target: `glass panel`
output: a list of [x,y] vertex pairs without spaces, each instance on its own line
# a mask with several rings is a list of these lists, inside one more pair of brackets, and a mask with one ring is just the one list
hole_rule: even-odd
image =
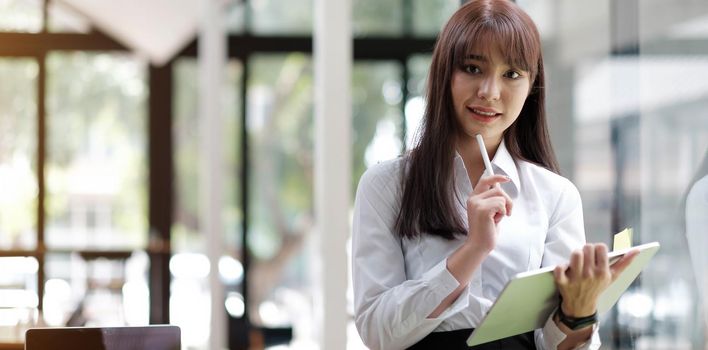
[[[353,66],[352,83],[352,102],[353,106],[352,117],[353,168],[352,173],[352,206],[360,177],[367,168],[379,162],[394,158],[402,152],[402,113],[401,109],[402,97],[402,85],[401,78],[402,68],[398,62],[374,61],[356,61]],[[352,319],[347,326],[347,350],[366,349],[361,340]],[[353,290],[350,282],[347,292],[348,309],[353,318]]]
[[[609,1],[602,1],[597,12],[593,11],[593,16],[585,16],[581,13],[577,11],[581,9],[581,4],[573,4],[568,8],[573,11],[574,18],[561,18],[555,13],[561,6],[552,1],[546,0],[517,0],[516,3],[528,13],[533,19],[542,38],[542,41],[548,41],[555,38],[558,33],[558,27],[562,21],[586,21],[587,17],[594,18],[599,18],[603,21],[604,25],[608,25],[609,18],[603,17],[603,13],[608,15],[609,11],[608,7]],[[610,29],[598,24],[594,29],[603,31],[603,34]],[[609,37],[603,36],[604,42],[609,43]]]
[[46,261],[46,280],[45,285],[43,318],[48,326],[95,326],[146,325],[149,321],[149,293],[147,281],[147,271],[149,260],[147,254],[141,251],[118,254],[106,254],[102,257],[87,252],[67,254],[48,254]]
[[[172,247],[176,254],[171,258],[170,269],[172,275],[170,307],[171,322],[182,327],[184,344],[191,346],[204,346],[209,332],[209,283],[208,278],[209,262],[205,254],[207,243],[199,227],[199,189],[198,178],[199,161],[198,81],[198,65],[196,59],[183,58],[176,61],[173,71],[174,75],[173,98],[175,117],[173,126],[175,163],[175,189],[174,222],[172,226]],[[232,306],[242,294],[243,267],[241,263],[242,218],[240,185],[241,119],[241,91],[242,63],[232,60],[226,66],[224,85],[224,104],[222,109],[224,121],[224,161],[223,173],[224,179],[225,207],[223,212],[224,244],[226,256],[222,257],[218,267],[228,295],[232,298],[230,302],[233,317],[243,316],[243,306],[239,314]]]
[[367,0],[355,0],[352,2],[353,10],[353,35],[358,36],[382,35],[393,36],[400,36],[403,32],[403,5],[402,0],[387,1]]
[[416,138],[420,130],[422,119],[424,114],[425,104],[424,96],[429,68],[432,59],[430,54],[424,55],[415,55],[410,58],[407,64],[409,71],[409,79],[407,83],[409,94],[405,107],[406,139],[406,149],[411,149],[414,147]]
[[37,289],[37,283],[38,263],[35,257],[5,257],[0,259],[0,302],[0,342],[22,342],[26,329],[37,325],[38,317],[37,308],[38,304]]
[[0,2],[0,31],[17,32],[27,32],[36,33],[41,31],[42,27],[42,6],[43,1],[39,0],[4,0]]
[[53,32],[64,32],[87,33],[91,32],[91,23],[83,16],[61,2],[57,1],[50,1],[48,7],[48,31]]
[[609,96],[609,91],[615,91],[613,77],[609,75],[607,58],[610,54],[610,1],[595,2],[591,7],[588,3],[574,2],[561,5],[551,1],[519,1],[520,6],[526,10],[536,23],[541,33],[544,48],[553,47],[557,49],[544,51],[544,59],[548,89],[546,94],[547,112],[553,145],[561,167],[562,174],[572,180],[580,191],[583,201],[587,241],[609,243],[611,232],[611,204],[614,197],[613,168],[610,139],[611,117],[609,110],[618,99],[618,95]]
[[638,125],[634,126],[638,142],[630,149],[632,158],[636,160],[632,181],[641,180],[636,190],[642,201],[637,205],[641,227],[641,242],[659,241],[663,247],[645,273],[637,295],[648,297],[651,312],[641,315],[629,314],[628,321],[650,326],[638,328],[637,347],[657,348],[664,347],[703,349],[708,347],[708,263],[706,252],[708,241],[708,101],[708,3],[702,2],[691,3],[684,6],[669,6],[659,1],[639,1],[637,7],[639,22],[639,58],[631,68],[635,85],[639,87],[636,110],[640,117]]
[[232,34],[239,34],[244,32],[245,26],[245,20],[246,6],[244,1],[233,1],[226,4],[226,17],[225,19],[227,31]]
[[381,161],[394,158],[400,154],[402,149],[401,131],[402,117],[401,107],[402,99],[401,68],[397,62],[358,62],[354,64],[352,77],[353,127],[353,158],[352,189],[354,194],[359,179],[367,168]]
[[460,0],[413,0],[413,31],[416,36],[435,36],[440,32],[443,25],[460,5]]
[[252,32],[258,34],[300,35],[311,35],[313,24],[313,0],[250,0],[249,4]]
[[[197,104],[198,94],[197,59],[185,58],[177,61],[174,67],[174,104],[175,118],[173,127],[175,154],[175,192],[174,223],[172,227],[172,246],[174,251],[180,252],[185,251],[205,253],[205,242],[199,230],[198,215],[198,177],[199,161],[198,148],[199,139],[198,108]],[[242,215],[240,204],[240,171],[241,97],[240,85],[243,65],[238,61],[232,60],[227,64],[225,73],[223,110],[224,166],[223,170],[225,198],[225,209],[222,215],[225,234],[225,245],[233,255],[240,251]]]
[[38,67],[35,59],[12,59],[2,58],[0,62],[0,74],[4,82],[0,85],[0,184],[0,249],[34,249],[36,245],[37,205],[38,191],[36,166],[37,158],[36,150],[37,140],[37,83]]
[[294,337],[312,337],[307,326],[313,318],[311,287],[308,281],[310,247],[304,243],[312,230],[313,196],[313,116],[312,65],[310,56],[294,53],[286,55],[255,55],[251,61],[248,88],[248,109],[247,124],[251,146],[250,153],[250,223],[248,236],[249,248],[253,258],[249,273],[249,311],[252,322],[257,325],[304,327],[295,330]]
[[48,133],[46,173],[47,177],[46,236],[47,245],[52,248],[81,248],[126,249],[144,247],[147,239],[146,178],[147,130],[145,98],[147,94],[144,62],[124,54],[90,53],[53,53],[48,56],[47,115]]
[[[609,243],[611,233],[626,226],[634,226],[634,244],[658,241],[663,247],[631,289],[621,297],[613,314],[607,315],[601,324],[602,346],[611,349],[701,349],[706,347],[708,271],[708,262],[705,258],[708,203],[704,184],[708,171],[708,119],[705,112],[708,107],[708,70],[708,34],[705,30],[708,7],[706,3],[693,3],[688,6],[672,6],[659,1],[604,1],[591,4],[581,2],[519,1],[538,23],[546,49],[544,58],[548,81],[548,112],[554,144],[565,175],[570,177],[578,187],[583,199],[586,230],[588,241]],[[616,49],[623,55],[611,55],[611,38],[615,38]]]
[[[557,85],[571,84],[575,85],[575,91],[568,91],[559,87],[553,90],[553,95],[548,96],[548,115],[556,152],[564,174],[572,179],[578,188],[582,197],[587,241],[609,243],[612,231],[613,201],[617,200],[615,182],[618,169],[613,161],[617,155],[613,150],[612,132],[614,127],[623,123],[627,116],[613,115],[612,110],[620,100],[618,86],[628,77],[617,74],[614,69],[621,60],[596,57],[588,57],[584,59],[579,59],[573,72],[558,71],[555,80]],[[572,110],[575,116],[573,121],[567,121],[562,118],[553,117]],[[547,70],[547,77],[554,73],[552,68]],[[615,91],[615,97],[608,96]],[[633,225],[627,221],[623,225]]]

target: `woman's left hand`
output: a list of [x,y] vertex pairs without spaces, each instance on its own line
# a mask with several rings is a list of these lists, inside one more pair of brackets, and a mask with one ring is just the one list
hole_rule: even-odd
[[608,259],[608,248],[604,243],[597,244],[586,244],[583,248],[572,252],[569,264],[557,266],[554,271],[555,281],[562,297],[562,302],[561,306],[563,313],[571,317],[583,317],[591,315],[596,312],[599,295],[613,282],[632,261],[639,251],[633,249],[610,267]]

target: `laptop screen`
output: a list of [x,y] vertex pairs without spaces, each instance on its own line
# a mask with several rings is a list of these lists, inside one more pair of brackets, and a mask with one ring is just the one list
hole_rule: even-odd
[[26,332],[25,345],[25,350],[63,350],[67,349],[88,350],[181,350],[181,340],[180,329],[176,326],[156,325],[141,327],[100,327],[96,328],[80,327],[38,328],[30,329]]

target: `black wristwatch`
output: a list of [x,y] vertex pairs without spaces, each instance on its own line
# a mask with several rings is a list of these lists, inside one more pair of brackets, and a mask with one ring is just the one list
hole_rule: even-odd
[[597,315],[597,311],[591,315],[583,317],[577,318],[568,316],[563,313],[561,305],[557,310],[557,314],[561,322],[565,325],[572,330],[578,330],[592,325],[598,322]]

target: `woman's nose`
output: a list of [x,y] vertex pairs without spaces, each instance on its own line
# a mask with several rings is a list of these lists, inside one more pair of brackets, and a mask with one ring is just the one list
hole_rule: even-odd
[[481,81],[478,92],[478,97],[483,100],[490,101],[495,101],[499,99],[500,95],[499,83],[495,77],[487,77]]

